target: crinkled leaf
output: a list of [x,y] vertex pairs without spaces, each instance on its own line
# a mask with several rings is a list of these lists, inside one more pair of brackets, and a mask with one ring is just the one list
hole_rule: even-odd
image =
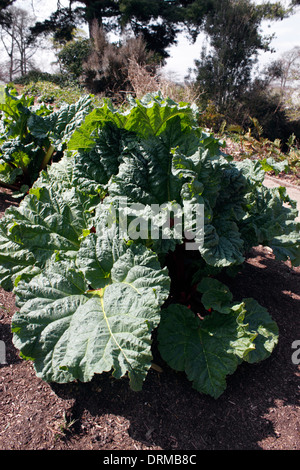
[[239,224],[241,234],[244,240],[246,249],[259,244],[266,245],[274,248],[274,253],[281,259],[290,259],[297,264],[297,258],[299,259],[300,246],[299,229],[299,225],[294,222],[298,210],[295,207],[295,203],[288,198],[285,188],[266,188],[261,186],[255,188],[252,193],[249,193],[245,199],[245,203],[247,203],[247,215]]
[[[260,305],[257,301],[251,298],[243,299],[245,311],[244,323],[248,325],[248,329],[257,335],[254,341],[255,349],[250,351],[248,356],[243,358],[249,362],[257,362],[266,359],[270,354],[278,342],[278,327],[276,323],[265,308]],[[233,301],[232,303],[233,296],[228,287],[224,284],[216,279],[210,277],[206,277],[201,280],[196,289],[203,294],[201,300],[206,310],[212,309],[218,312],[227,314],[237,307]]]
[[52,164],[48,171],[52,184],[55,180],[60,182],[64,186],[64,175],[65,173],[67,186],[75,186],[80,191],[91,196],[96,195],[105,191],[106,186],[111,176],[117,174],[122,158],[123,148],[127,146],[127,142],[132,137],[126,132],[119,129],[109,122],[99,131],[95,140],[95,146],[90,150],[74,152],[69,151],[65,152],[64,156],[58,164]]
[[107,236],[108,232],[104,232],[102,237],[97,234],[89,234],[82,242],[76,260],[78,268],[83,272],[92,289],[99,289],[104,287],[111,282],[111,271],[114,265],[114,262],[119,259],[121,255],[125,253],[127,249],[126,243],[122,240],[118,240],[118,233],[115,237]]
[[53,127],[51,116],[44,116],[37,114],[31,114],[28,120],[28,128],[34,137],[38,138],[39,139],[43,139],[47,138]]
[[63,106],[53,115],[52,119],[54,120],[51,134],[50,135],[50,139],[53,144],[56,148],[60,148],[61,144],[68,142],[76,129],[80,126],[84,119],[87,114],[91,111],[91,107],[92,101],[89,95],[87,95],[82,97],[75,103]]
[[4,161],[0,159],[0,180],[6,184],[13,184],[16,180],[18,176],[22,175],[22,169],[20,168],[14,168],[10,165]]
[[202,293],[201,301],[207,311],[212,309],[212,314],[205,316],[202,320],[186,307],[181,305],[171,305],[163,312],[158,334],[159,349],[165,361],[176,370],[185,371],[189,379],[197,390],[217,398],[226,389],[226,376],[233,373],[238,365],[243,360],[253,363],[267,359],[278,342],[278,327],[267,311],[253,299],[245,299],[240,303],[232,302],[232,295],[227,286],[214,278],[203,278],[198,287],[198,291]]
[[118,110],[113,108],[112,104],[107,99],[102,106],[93,110],[91,113],[86,116],[84,121],[79,128],[75,130],[67,145],[69,150],[80,150],[84,151],[92,149],[96,145],[99,129],[110,123],[114,124],[116,128],[124,128],[124,124],[126,121],[126,116]]
[[200,252],[206,262],[210,265],[217,267],[224,267],[237,264],[241,264],[244,260],[244,242],[239,231],[237,224],[233,221],[220,219],[213,224],[205,224],[204,245],[200,248]]
[[4,100],[0,102],[0,113],[2,110],[3,117],[5,121],[6,127],[6,137],[9,138],[23,137],[26,132],[26,128],[27,120],[30,114],[30,109],[34,102],[34,97],[29,97],[25,95],[17,96],[16,90],[10,90],[8,85],[4,90]]
[[19,136],[15,138],[6,140],[1,147],[1,157],[5,162],[9,163],[13,163],[20,164],[19,166],[23,167],[28,165],[30,159],[26,152],[27,146],[23,144]]
[[276,323],[265,308],[260,305],[256,300],[250,298],[244,300],[246,312],[244,323],[248,323],[250,332],[251,331],[257,332],[258,334],[254,341],[255,349],[249,352],[249,353],[245,358],[246,361],[252,363],[261,361],[269,357],[278,342],[279,331]]
[[274,174],[279,174],[281,172],[288,172],[289,168],[288,162],[287,160],[283,161],[276,161],[274,158],[271,157],[260,160],[262,168],[266,172],[274,171],[276,173]]
[[61,150],[62,144],[68,142],[76,129],[80,126],[84,119],[91,110],[91,98],[87,95],[78,100],[76,103],[63,105],[60,109],[46,116],[42,116],[34,113],[28,118],[28,128],[34,136],[40,139],[45,139],[47,136],[56,149]]
[[122,161],[117,175],[113,177],[109,184],[108,189],[110,196],[114,197],[127,196],[129,203],[156,204],[162,204],[166,202],[174,200],[179,195],[181,184],[177,182],[171,172],[171,165],[172,157],[157,141],[145,149],[144,146],[137,143],[129,149],[122,157]]
[[[159,322],[161,305],[168,295],[168,275],[161,269],[152,252],[141,246],[129,247],[118,259],[114,258],[111,263],[103,263],[102,259],[108,260],[110,253],[110,246],[102,244],[103,253],[90,251],[91,265],[96,257],[103,270],[111,268],[105,275],[106,281],[99,290],[99,278],[95,273],[91,274],[91,286],[81,272],[73,267],[67,267],[62,263],[51,263],[45,271],[31,280],[29,284],[21,281],[15,290],[21,310],[14,315],[12,324],[15,346],[20,349],[23,355],[33,360],[38,376],[47,381],[65,382],[75,380],[88,381],[96,374],[113,369],[113,374],[117,379],[128,373],[133,390],[139,390],[151,363],[151,332]],[[89,256],[84,247],[78,258],[79,264]],[[90,237],[91,247],[99,246],[95,241],[94,237]]]
[[[151,287],[155,287],[155,294],[160,303],[164,300],[166,291],[169,289],[169,280],[166,268],[160,271],[156,254],[141,245],[130,245],[130,249],[125,241],[118,236],[118,232],[113,228],[103,232],[99,237],[98,233],[90,235],[83,240],[76,258],[76,262],[78,267],[84,274],[92,289],[101,289],[111,282],[122,282],[134,289],[143,292],[143,286]],[[130,273],[128,273],[128,266],[130,266]]]
[[29,250],[23,247],[22,244],[16,243],[12,240],[6,228],[0,219],[0,275],[1,287],[10,292],[13,288],[14,284],[21,276],[25,278],[28,276],[29,278],[40,272],[40,270],[36,264],[36,259],[33,253]]
[[91,215],[89,211],[91,203],[90,199],[85,197],[74,188],[67,190],[58,191],[50,187],[40,187],[36,185],[24,199],[18,207],[10,207],[0,221],[0,251],[1,255],[0,276],[1,284],[11,288],[23,273],[35,273],[37,268],[43,268],[48,260],[53,257],[73,257],[78,250],[83,230],[89,228],[91,224]]
[[254,185],[256,185],[260,183],[263,183],[265,176],[265,171],[262,167],[262,163],[258,160],[254,160],[246,159],[238,163],[237,161],[235,164],[236,166],[250,183]]
[[84,191],[91,194],[99,192],[108,182],[111,176],[118,173],[119,166],[122,160],[122,155],[123,149],[127,144],[127,139],[130,139],[127,133],[109,123],[99,130],[95,145],[90,151],[79,151],[74,157],[75,162],[74,167],[74,184]]
[[204,306],[206,310],[212,309],[217,311],[220,313],[230,313],[231,309],[231,303],[233,296],[228,287],[219,281],[215,279],[211,278],[203,278],[197,287],[198,291],[202,293],[201,301]]
[[291,225],[292,230],[287,230],[288,233],[280,236],[275,237],[269,244],[273,251],[277,259],[284,261],[290,260],[293,266],[300,266],[300,223]]
[[160,94],[150,94],[141,99],[134,102],[130,112],[127,116],[125,127],[128,130],[136,132],[139,136],[146,137],[153,135],[158,137],[166,128],[168,121],[178,116],[180,117],[181,127],[183,131],[196,123],[195,116],[195,111],[188,103],[177,103],[170,99],[163,99]]
[[172,305],[162,311],[162,316],[158,331],[159,350],[163,358],[173,369],[186,372],[188,379],[192,382],[195,389],[202,393],[208,394],[215,398],[219,397],[224,391],[226,387],[226,377],[234,372],[245,354],[246,355],[254,348],[253,341],[255,335],[247,331],[243,322],[244,316],[243,304],[232,310],[230,314],[225,315],[215,312],[201,320],[187,307],[180,305]]
[[118,127],[135,133],[139,136],[143,138],[160,135],[166,128],[167,123],[176,116],[180,116],[181,129],[191,128],[195,123],[195,111],[191,106],[186,103],[176,103],[169,99],[163,99],[160,94],[150,94],[141,100],[131,100],[131,106],[125,111],[115,110],[110,102],[106,101],[103,106],[92,111],[86,118],[84,122],[74,133],[68,144],[70,150],[81,150],[91,149],[95,144],[98,129],[102,127],[106,123],[110,122],[114,124]]

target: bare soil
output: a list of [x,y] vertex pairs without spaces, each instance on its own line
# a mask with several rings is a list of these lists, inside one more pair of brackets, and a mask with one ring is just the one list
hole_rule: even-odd
[[[13,345],[10,324],[15,308],[14,295],[0,289],[0,339],[5,343],[7,364],[0,365],[0,450],[157,450],[300,450],[300,366],[292,362],[293,342],[300,339],[300,268],[292,268],[289,264],[276,261],[270,251],[262,247],[255,247],[248,255],[245,265],[235,279],[226,279],[236,299],[253,297],[267,308],[278,324],[280,333],[278,345],[269,359],[254,365],[243,363],[233,375],[228,378],[228,386],[223,395],[217,400],[201,394],[194,390],[184,374],[172,371],[162,360],[158,354],[154,336],[153,349],[155,363],[161,367],[162,371],[150,370],[141,392],[132,392],[126,379],[117,381],[108,374],[97,376],[88,384],[76,383],[61,385],[45,383],[36,377],[32,364],[22,360]],[[15,203],[8,192],[0,197],[0,217],[10,204]]]

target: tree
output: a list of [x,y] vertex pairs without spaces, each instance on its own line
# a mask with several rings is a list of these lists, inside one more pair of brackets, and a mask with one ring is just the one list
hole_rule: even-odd
[[296,46],[292,50],[288,51],[277,60],[272,62],[268,69],[268,74],[271,78],[269,85],[270,90],[273,91],[278,100],[277,109],[283,108],[291,120],[300,118],[300,110],[299,112],[300,102],[299,86],[300,80],[300,47]]
[[2,24],[2,30],[1,28],[0,38],[8,57],[8,78],[11,82],[15,76],[24,76],[32,66],[32,58],[38,48],[33,44],[29,42],[30,30],[30,26],[34,23],[34,18],[29,15],[25,10],[11,6],[7,12],[10,16],[11,20],[9,24]]
[[[0,35],[2,34],[3,28],[4,27],[10,26],[9,25],[11,21],[11,15],[8,9],[12,4],[15,0],[0,0]],[[2,69],[0,73],[0,80],[5,80],[5,73],[2,66]]]
[[82,75],[83,71],[83,64],[91,52],[91,43],[89,39],[83,38],[79,38],[79,39],[71,41],[61,48],[57,54],[58,61],[60,68],[61,72],[69,74],[71,78],[76,80]]
[[13,4],[15,0],[0,0],[0,26],[4,25],[8,26],[11,20],[11,14],[8,10],[9,7]]
[[87,89],[93,93],[105,93],[105,95],[113,97],[114,101],[124,101],[124,93],[133,92],[129,77],[129,72],[132,62],[144,67],[150,74],[154,75],[157,67],[157,63],[154,53],[147,50],[146,44],[142,37],[127,37],[122,42],[116,43],[111,43],[107,40],[107,36],[103,28],[99,28],[94,43],[92,51],[83,64],[83,73],[81,80],[85,85]]
[[167,48],[176,42],[178,32],[185,27],[195,38],[205,15],[212,7],[213,0],[78,0],[80,1],[70,0],[68,7],[62,7],[58,1],[57,9],[50,17],[42,23],[38,21],[32,30],[33,39],[40,34],[54,34],[54,39],[63,43],[72,40],[72,31],[82,22],[86,22],[89,27],[89,37],[94,40],[100,27],[107,32],[113,31],[118,33],[130,30],[136,37],[141,36],[146,43],[148,49],[158,54],[164,59],[168,56]]
[[210,42],[210,50],[203,49],[199,60],[195,61],[196,66],[197,82],[205,93],[207,100],[212,100],[221,110],[225,109],[243,93],[251,81],[253,68],[259,52],[270,50],[271,36],[262,36],[260,29],[262,19],[282,19],[287,15],[287,11],[278,3],[274,4],[269,2],[261,5],[256,5],[250,0],[214,0],[214,8],[206,17],[204,28]]

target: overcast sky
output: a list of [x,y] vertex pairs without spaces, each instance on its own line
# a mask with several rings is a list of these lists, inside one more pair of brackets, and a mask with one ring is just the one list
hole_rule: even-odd
[[[276,59],[286,52],[292,49],[296,46],[300,46],[300,8],[299,6],[297,13],[290,17],[281,21],[273,22],[264,22],[262,25],[263,34],[270,35],[275,33],[275,37],[270,45],[277,51],[274,53],[261,53],[258,66],[262,67],[267,63]],[[190,68],[194,68],[194,60],[200,57],[200,53],[204,39],[203,35],[200,35],[197,41],[194,45],[191,45],[185,37],[181,37],[178,46],[170,48],[169,52],[171,56],[165,68],[167,72],[181,79],[186,75],[186,71]],[[256,0],[255,3],[262,3],[262,0]]]
[[[278,57],[296,46],[300,46],[300,8],[298,8],[298,12],[291,17],[282,21],[274,22],[270,25],[266,22],[262,25],[264,34],[270,34],[275,33],[276,37],[272,40],[272,47],[277,50],[274,54],[266,53],[261,54],[259,63],[263,65],[269,61]],[[199,58],[203,41],[203,37],[201,34],[194,45],[190,44],[184,35],[179,37],[178,45],[169,49],[170,57],[164,70],[168,74],[172,77],[182,81],[189,69],[194,67],[194,60]],[[32,12],[32,5],[34,8],[34,13],[38,20],[48,17],[50,13],[56,9],[57,0],[16,0],[15,5]],[[48,55],[44,52],[42,57],[39,60],[39,65],[42,70],[51,70],[50,62],[54,60],[54,55]],[[61,0],[61,4],[68,4],[68,0]],[[260,3],[264,0],[255,0],[256,3]]]

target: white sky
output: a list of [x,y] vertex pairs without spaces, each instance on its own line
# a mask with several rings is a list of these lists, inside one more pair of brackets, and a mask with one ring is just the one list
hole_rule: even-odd
[[[260,64],[262,65],[278,57],[296,46],[300,46],[300,9],[299,7],[297,13],[289,18],[282,21],[274,22],[270,25],[266,22],[262,25],[264,34],[270,34],[275,33],[276,37],[271,44],[276,51],[274,54],[264,53],[260,56]],[[200,35],[195,44],[190,44],[184,35],[179,37],[178,45],[174,46],[169,49],[170,57],[164,70],[171,77],[180,81],[186,76],[189,68],[194,68],[194,60],[199,58],[204,37]],[[38,20],[48,17],[50,13],[56,9],[57,0],[16,0],[15,5],[28,10],[32,13],[32,4],[34,7],[34,13]],[[54,54],[47,54],[45,50],[39,59],[39,66],[42,70],[53,71],[50,64],[54,59]],[[68,0],[61,0],[62,4],[68,4]],[[255,0],[256,3],[260,3],[264,0]]]
[[[269,35],[275,33],[275,37],[272,41],[271,46],[277,51],[273,53],[260,53],[259,65],[262,67],[267,63],[276,59],[286,52],[292,49],[296,46],[300,46],[300,7],[299,7],[296,14],[284,20],[270,23],[265,21],[262,25],[262,30],[264,34]],[[170,56],[165,71],[171,75],[178,78],[179,80],[184,78],[189,68],[194,68],[194,60],[200,57],[201,50],[204,39],[203,35],[200,35],[194,45],[191,45],[185,37],[181,37],[178,45],[169,49]],[[255,3],[263,3],[259,0],[255,0]]]

